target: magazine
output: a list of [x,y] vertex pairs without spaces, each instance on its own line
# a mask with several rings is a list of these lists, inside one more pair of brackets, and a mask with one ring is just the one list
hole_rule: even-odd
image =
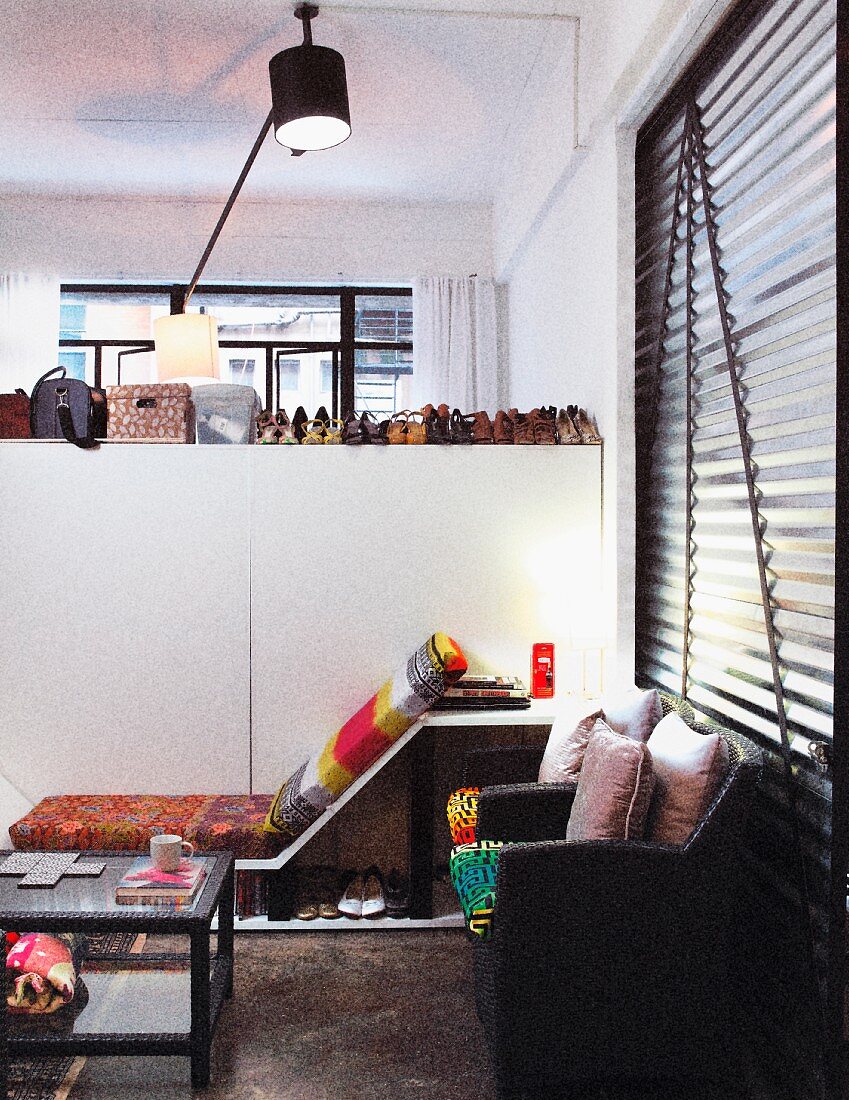
[[206,857],[184,858],[175,872],[168,872],[158,869],[149,856],[141,856],[135,859],[116,887],[115,900],[120,904],[184,904],[193,900],[206,877],[209,861]]

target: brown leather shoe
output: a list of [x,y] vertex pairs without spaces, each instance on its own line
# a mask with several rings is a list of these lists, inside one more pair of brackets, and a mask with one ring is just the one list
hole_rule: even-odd
[[461,414],[459,409],[455,409],[451,415],[450,430],[451,444],[469,445],[473,443],[473,426],[475,422],[473,418],[472,414]]
[[513,444],[514,440],[514,428],[512,420],[508,414],[504,410],[499,410],[496,414],[493,429],[493,438],[495,444]]
[[534,442],[538,445],[556,445],[555,414],[553,407],[535,410],[529,415],[533,424]]
[[485,411],[471,413],[474,420],[472,427],[472,436],[474,444],[493,444],[493,427],[487,412]]
[[528,414],[519,413],[517,409],[511,409],[510,414],[514,428],[514,445],[531,445],[535,443],[534,420],[536,414],[540,410],[533,410]]

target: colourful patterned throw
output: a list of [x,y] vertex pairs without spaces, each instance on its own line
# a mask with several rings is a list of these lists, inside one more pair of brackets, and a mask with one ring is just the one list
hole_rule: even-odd
[[460,902],[469,932],[486,939],[490,937],[495,903],[498,860],[504,841],[482,840],[473,843],[461,844],[452,850],[449,861],[449,872]]
[[452,839],[454,845],[468,844],[476,841],[476,830],[480,789],[475,787],[457,789],[449,798],[446,809],[449,827]]
[[197,851],[229,849],[239,858],[268,858],[277,854],[284,845],[280,836],[271,837],[263,827],[272,799],[271,794],[249,795],[82,795],[47,796],[9,829],[14,848],[25,850],[75,850],[146,851],[152,834],[176,833],[192,843]]
[[6,1000],[9,1011],[48,1014],[55,1012],[73,999],[78,971],[86,946],[86,938],[78,934],[64,934],[24,933],[9,950],[6,959]]
[[310,758],[283,784],[275,796],[265,824],[267,831],[294,838],[300,835],[343,793],[345,789],[391,746],[443,693],[446,687],[461,677],[468,666],[458,645],[444,633],[436,633],[415,652],[401,669],[379,689],[377,693],[330,738],[321,753]]

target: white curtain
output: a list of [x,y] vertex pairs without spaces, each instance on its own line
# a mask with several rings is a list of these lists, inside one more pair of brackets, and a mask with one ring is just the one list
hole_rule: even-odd
[[57,365],[60,316],[60,282],[58,277],[29,273],[0,273],[0,392],[8,393],[19,387],[30,393],[36,380],[48,370]]
[[498,405],[497,328],[494,280],[488,278],[443,276],[419,278],[413,282],[413,405],[418,408],[428,402],[437,405],[442,402],[465,413],[484,410],[493,415]]

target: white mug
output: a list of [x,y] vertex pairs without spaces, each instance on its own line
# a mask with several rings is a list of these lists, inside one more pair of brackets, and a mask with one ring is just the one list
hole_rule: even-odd
[[172,873],[178,869],[183,855],[190,859],[194,853],[194,847],[190,842],[184,841],[179,835],[171,834],[161,834],[150,837],[150,853],[153,864],[159,870]]

